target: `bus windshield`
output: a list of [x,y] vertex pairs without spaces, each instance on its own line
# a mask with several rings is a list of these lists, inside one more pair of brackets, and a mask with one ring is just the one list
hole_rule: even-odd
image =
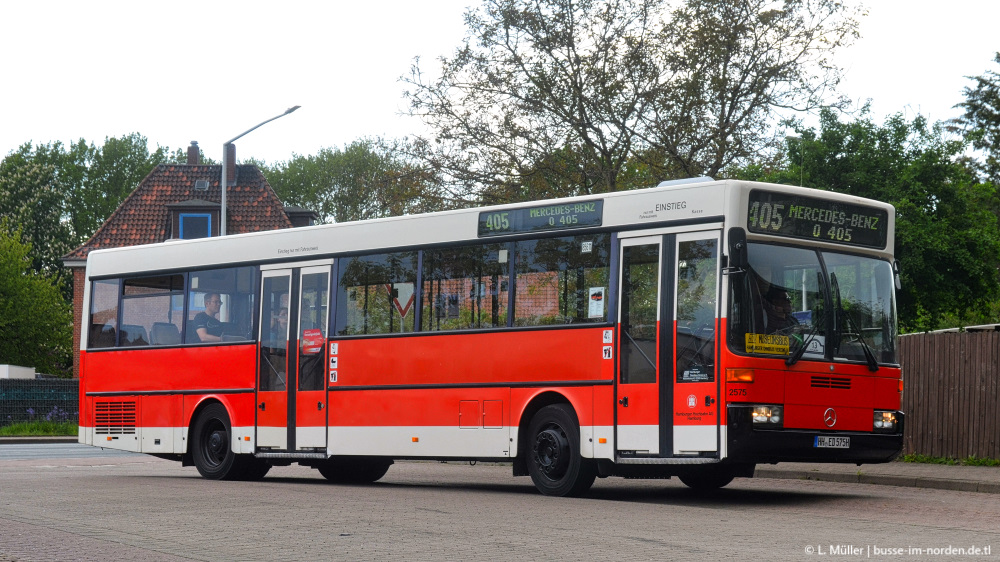
[[730,274],[729,345],[734,351],[753,355],[780,356],[793,363],[799,360],[858,361],[867,363],[873,372],[881,364],[896,364],[897,332],[892,270],[888,261],[848,254],[759,243],[748,243],[748,266],[744,272]]

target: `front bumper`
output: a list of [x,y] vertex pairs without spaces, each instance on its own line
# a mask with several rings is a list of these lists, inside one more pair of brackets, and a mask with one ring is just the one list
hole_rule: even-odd
[[[856,463],[882,463],[891,461],[901,453],[903,443],[904,414],[899,411],[896,415],[898,421],[897,432],[886,434],[862,432],[832,432],[803,429],[786,429],[766,430],[753,428],[750,408],[738,406],[728,406],[728,447],[727,460],[731,462],[762,463],[795,462]],[[850,448],[818,448],[814,446],[815,438],[820,435],[833,435],[851,437]]]

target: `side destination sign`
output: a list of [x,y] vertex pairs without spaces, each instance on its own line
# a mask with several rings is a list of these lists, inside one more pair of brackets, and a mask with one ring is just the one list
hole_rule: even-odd
[[753,189],[749,195],[747,225],[750,232],[884,249],[887,243],[888,223],[888,213],[884,209],[813,197]]
[[483,237],[503,235],[601,226],[603,217],[603,200],[529,207],[517,209],[486,211],[479,213],[478,236]]

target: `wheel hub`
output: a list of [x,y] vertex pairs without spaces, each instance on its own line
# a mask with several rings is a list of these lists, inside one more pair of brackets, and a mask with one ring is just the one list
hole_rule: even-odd
[[548,428],[538,433],[533,452],[537,465],[543,474],[552,479],[557,479],[564,474],[569,462],[569,442],[564,433],[555,428]]

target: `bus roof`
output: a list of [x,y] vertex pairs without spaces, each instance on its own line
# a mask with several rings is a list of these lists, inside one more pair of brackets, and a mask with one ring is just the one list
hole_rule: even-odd
[[[487,240],[479,234],[480,214],[535,207],[547,207],[597,201],[604,201],[599,229],[616,230],[652,228],[689,223],[723,223],[732,227],[746,212],[743,195],[753,187],[792,192],[887,209],[890,219],[889,242],[882,254],[891,255],[894,211],[891,205],[854,196],[790,186],[731,180],[714,181],[706,178],[702,181],[665,185],[646,189],[395,217],[189,240],[172,240],[155,244],[96,250],[88,255],[87,278],[146,272],[224,266],[232,264],[314,260],[341,254]],[[545,234],[573,234],[574,229],[556,227]],[[511,237],[538,236],[537,233],[518,232]]]

